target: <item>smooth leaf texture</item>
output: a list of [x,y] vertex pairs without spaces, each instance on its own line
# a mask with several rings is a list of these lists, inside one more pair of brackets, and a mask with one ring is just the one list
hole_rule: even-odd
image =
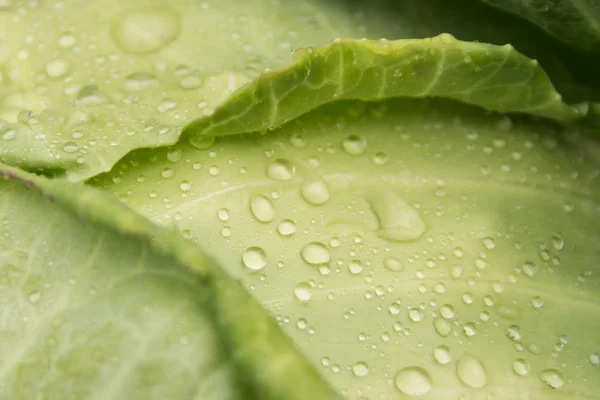
[[161,225],[177,227],[183,236],[210,252],[251,290],[326,377],[348,398],[394,399],[413,394],[428,399],[552,399],[595,398],[599,390],[598,367],[600,304],[600,283],[598,270],[600,219],[600,150],[597,142],[555,125],[493,114],[454,102],[435,100],[396,100],[379,103],[339,102],[315,110],[266,135],[254,134],[218,138],[214,146],[203,151],[182,143],[170,149],[133,152],[114,171],[93,181]]
[[515,14],[527,19],[542,28],[555,37],[572,45],[588,51],[600,52],[600,1],[596,0],[480,0],[486,3],[498,8]]
[[[300,1],[276,3],[267,0],[197,2],[184,0],[166,3],[156,0],[115,1],[70,1],[57,3],[16,1],[1,9],[0,47],[0,117],[8,122],[1,124],[0,158],[6,162],[26,168],[65,172],[71,180],[84,180],[109,169],[122,157],[134,148],[162,146],[175,143],[186,123],[210,113],[241,85],[257,77],[266,68],[278,68],[289,63],[291,50],[305,46],[324,45],[335,38],[396,38],[432,36],[447,30],[471,41],[481,33],[482,40],[505,44],[509,39],[534,57],[539,57],[571,98],[592,100],[594,91],[580,88],[552,45],[539,42],[535,34],[518,26],[502,30],[492,14],[480,21],[464,14],[462,5],[439,0],[425,7],[421,1],[407,1],[400,7],[383,0],[372,3],[337,1]],[[540,79],[544,74],[507,49],[490,48],[489,60],[480,59],[483,76],[497,66],[505,54],[510,65],[499,70],[496,78],[503,79],[513,72],[515,85],[520,86],[524,74],[535,71],[534,77]],[[422,68],[437,68],[441,63],[440,54],[421,54],[425,49],[414,48],[407,57],[424,57]],[[436,72],[424,70],[415,93],[400,92],[399,95],[419,96],[427,87],[426,78]],[[529,88],[541,91],[539,97],[550,96],[549,83],[539,80]],[[349,47],[346,52],[359,52],[364,61],[380,58],[366,49]],[[568,112],[563,104],[554,115],[550,108],[540,114],[563,119]],[[477,103],[476,96],[447,92],[447,94]],[[370,77],[361,84],[371,86],[382,82],[377,77]],[[339,59],[327,61],[332,72],[339,67]],[[404,65],[413,69],[420,60],[404,60]],[[270,102],[268,90],[265,97],[255,97],[254,102]],[[391,76],[392,80],[404,85],[409,78]],[[507,104],[492,104],[494,109],[510,109]],[[464,72],[474,79],[480,77],[465,67]],[[482,45],[467,45],[474,50],[485,51]],[[460,52],[455,49],[453,61],[459,61]],[[229,115],[241,111],[236,108],[222,113]],[[292,66],[286,71],[305,72]],[[378,71],[353,71],[357,75]],[[526,94],[522,100],[537,102]],[[588,74],[577,74],[585,82]],[[299,115],[299,111],[289,110],[289,114]],[[392,57],[388,65],[399,62]],[[371,50],[382,46],[368,45]],[[452,65],[443,72],[451,73]],[[480,104],[487,107],[489,99]]]
[[[3,166],[0,170],[7,180],[0,181],[0,196],[2,207],[0,282],[2,293],[2,330],[0,334],[0,399],[65,398],[90,399],[297,399],[337,397],[298,353],[272,320],[248,294],[197,248],[173,233],[158,228],[101,192],[59,181],[50,181]],[[297,388],[291,393],[289,387],[297,384]]]

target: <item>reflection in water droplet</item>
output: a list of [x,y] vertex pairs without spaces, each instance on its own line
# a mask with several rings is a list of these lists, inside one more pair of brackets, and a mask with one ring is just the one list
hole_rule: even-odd
[[444,365],[450,363],[452,358],[450,349],[447,346],[443,345],[439,345],[441,346],[437,346],[434,350],[434,358],[437,363]]
[[265,251],[259,247],[254,246],[246,249],[242,254],[242,260],[244,265],[248,268],[255,271],[260,270],[265,267],[267,262],[266,255]]
[[360,377],[364,377],[368,375],[369,371],[368,365],[364,362],[360,361],[361,362],[357,362],[352,368],[352,371],[355,376]]
[[294,222],[290,220],[284,220],[279,223],[279,224],[277,228],[278,233],[282,236],[289,236],[293,235],[296,231],[296,227]]
[[317,178],[304,181],[301,186],[301,194],[305,201],[313,205],[320,205],[325,203],[329,200],[330,196],[328,187],[325,181],[321,178]]
[[316,242],[312,242],[307,244],[302,248],[301,253],[302,258],[308,263],[311,264],[316,265],[328,263],[330,260],[330,254],[327,248],[322,243]]
[[272,221],[274,217],[274,210],[272,202],[265,196],[261,195],[252,195],[250,198],[250,209],[252,214],[258,221],[266,223]]
[[285,159],[277,159],[268,164],[266,170],[266,174],[270,179],[279,180],[289,180],[293,178],[295,174],[295,167],[289,160]]
[[346,152],[351,155],[359,155],[365,152],[367,145],[367,140],[363,137],[356,135],[349,135],[343,142],[343,147]]
[[126,51],[133,53],[145,53],[157,51],[175,40],[179,35],[181,28],[180,16],[177,11],[170,7],[166,6],[159,7],[145,7],[130,10],[122,14],[113,23],[111,27],[111,33],[114,40],[118,45]]
[[540,379],[548,386],[553,389],[560,389],[564,384],[564,380],[563,376],[561,372],[555,369],[546,369],[540,373]]
[[378,233],[380,237],[392,241],[408,241],[418,239],[425,232],[425,225],[416,209],[410,205],[400,196],[396,193],[392,192],[377,192],[368,194],[368,202],[373,212],[378,218],[380,227]]
[[487,373],[481,361],[469,353],[465,353],[456,363],[456,372],[460,381],[466,385],[473,388],[483,388],[487,383]]
[[414,366],[402,369],[397,374],[394,381],[397,389],[404,394],[411,396],[422,396],[426,394],[431,390],[433,383],[432,379],[428,372],[424,369],[419,367]]
[[399,259],[395,258],[388,258],[384,260],[384,267],[390,271],[399,272],[404,270],[404,264]]
[[513,362],[513,367],[512,365],[513,370],[516,374],[520,376],[524,376],[528,374],[530,369],[530,366],[528,362],[524,359],[518,359]]
[[298,301],[303,302],[308,302],[312,297],[312,295],[310,289],[310,285],[306,282],[299,282],[301,283],[297,284],[294,290],[294,295]]

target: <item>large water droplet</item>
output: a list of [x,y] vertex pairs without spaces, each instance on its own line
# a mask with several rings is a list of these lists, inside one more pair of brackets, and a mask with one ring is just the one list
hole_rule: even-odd
[[564,384],[564,380],[563,376],[559,370],[553,369],[546,369],[540,373],[540,379],[548,386],[553,389],[560,389]]
[[315,205],[320,205],[325,203],[329,200],[330,196],[328,187],[325,181],[321,178],[317,178],[313,179],[305,180],[301,186],[301,194],[304,199],[310,204]]
[[302,248],[301,253],[302,258],[308,263],[315,265],[324,264],[329,262],[331,257],[328,249],[322,243],[316,242],[312,242],[307,244]]
[[266,171],[266,175],[270,178],[276,180],[289,180],[293,178],[295,174],[295,167],[289,160],[285,159],[277,159],[268,164]]
[[294,222],[290,220],[284,220],[279,223],[279,224],[277,228],[278,233],[282,236],[289,236],[293,235],[296,231],[296,227]]
[[393,192],[379,192],[368,195],[368,200],[370,207],[379,220],[380,227],[378,233],[380,237],[392,241],[408,241],[417,239],[425,232],[425,225],[418,212],[411,206],[400,196]]
[[437,363],[444,365],[450,363],[452,359],[451,353],[450,349],[447,346],[443,345],[439,345],[441,346],[437,346],[434,350],[434,358]]
[[349,135],[343,142],[343,147],[346,152],[351,155],[359,155],[365,152],[367,145],[367,141],[364,137],[356,135]]
[[438,317],[433,320],[434,327],[436,331],[439,335],[443,337],[447,337],[451,332],[452,328],[451,323],[446,320],[440,317]]
[[422,368],[413,366],[402,369],[397,374],[394,381],[397,389],[404,394],[411,396],[422,396],[426,394],[431,390],[433,383],[432,378],[426,370]]
[[260,270],[265,267],[267,262],[266,255],[265,251],[259,247],[254,246],[246,249],[242,254],[242,259],[244,266],[250,269],[255,271]]
[[272,221],[274,217],[274,210],[272,202],[266,197],[262,195],[252,195],[250,198],[250,209],[253,215],[258,221],[266,223]]
[[465,353],[456,363],[456,372],[460,381],[466,385],[473,388],[483,388],[487,383],[487,373],[481,361],[469,353]]
[[159,7],[146,7],[130,10],[122,14],[113,23],[111,29],[112,36],[116,43],[126,51],[133,53],[145,53],[157,51],[170,43],[176,39],[180,33],[181,27],[180,16],[177,11],[170,7],[166,6]]
[[512,365],[513,370],[516,374],[520,376],[524,376],[528,374],[530,369],[530,366],[528,362],[524,359],[518,359],[513,362],[513,367]]

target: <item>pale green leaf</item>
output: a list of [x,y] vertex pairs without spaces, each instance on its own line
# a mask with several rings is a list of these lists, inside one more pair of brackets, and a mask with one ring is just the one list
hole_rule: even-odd
[[271,132],[223,137],[203,151],[183,143],[164,150],[140,150],[126,157],[114,171],[93,181],[157,223],[172,227],[227,266],[272,313],[319,370],[348,399],[393,399],[422,392],[424,399],[564,399],[597,397],[599,381],[600,283],[598,265],[600,233],[600,151],[598,143],[570,129],[532,119],[493,114],[460,103],[437,100],[398,100],[375,103],[339,102],[321,107]]
[[[0,169],[6,180],[0,182],[1,219],[0,277],[2,329],[0,333],[0,399],[279,399],[338,398],[302,357],[265,312],[241,287],[195,247],[171,232],[158,228],[101,192],[59,181],[50,181],[2,165]],[[293,392],[288,391],[292,385],[298,385]]]

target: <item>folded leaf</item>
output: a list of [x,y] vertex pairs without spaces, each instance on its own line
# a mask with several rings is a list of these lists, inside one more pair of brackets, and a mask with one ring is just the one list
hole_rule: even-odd
[[304,360],[261,307],[235,282],[195,247],[171,232],[158,228],[101,192],[60,181],[51,181],[4,166],[0,170],[7,181],[0,182],[0,197],[2,204],[0,287],[2,291],[2,329],[0,333],[0,397],[15,399],[50,398],[108,399],[161,398],[194,399],[279,399],[338,398]]
[[130,154],[110,173],[93,181],[161,225],[171,226],[219,260],[262,302],[321,372],[347,399],[388,398],[423,395],[425,399],[555,399],[594,398],[598,390],[600,307],[599,251],[600,231],[600,150],[597,141],[555,124],[524,117],[509,117],[451,101],[406,99],[372,103],[342,101],[323,106],[271,132],[223,137],[203,151],[182,142],[169,149],[141,150]]
[[518,15],[529,20],[557,38],[572,45],[588,51],[600,52],[600,2],[596,0],[480,0],[486,3],[498,8]]

